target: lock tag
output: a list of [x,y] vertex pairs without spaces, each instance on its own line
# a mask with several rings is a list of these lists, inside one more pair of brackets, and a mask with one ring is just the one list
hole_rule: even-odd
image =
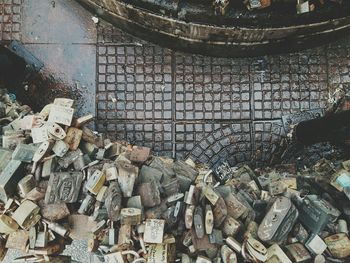
[[57,105],[52,105],[50,111],[49,115],[48,122],[63,124],[63,125],[70,126],[71,124],[74,112],[74,109],[69,107],[65,107]]
[[149,243],[156,243],[160,244],[163,242],[163,238],[165,222],[164,220],[154,219],[147,219],[145,224],[144,241],[144,242]]
[[51,174],[48,185],[45,197],[45,201],[47,204],[63,202],[66,203],[73,203],[77,201],[80,189],[83,179],[83,174],[80,172],[61,172],[59,173],[55,173]]

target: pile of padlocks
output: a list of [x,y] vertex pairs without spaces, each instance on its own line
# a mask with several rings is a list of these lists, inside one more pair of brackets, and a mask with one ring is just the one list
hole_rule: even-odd
[[[0,259],[4,259],[7,249],[19,249],[27,255],[12,262],[71,262],[71,257],[60,255],[72,239],[87,239],[92,262],[126,263],[133,262],[165,263],[169,262],[198,263],[221,262],[225,263],[250,262],[286,263],[293,262],[349,262],[350,248],[347,225],[350,219],[350,162],[343,162],[340,168],[326,160],[321,160],[309,170],[298,172],[293,164],[255,171],[246,166],[235,168],[224,162],[212,169],[202,164],[195,164],[192,160],[180,161],[152,155],[150,149],[108,139],[87,127],[93,116],[74,117],[73,100],[59,98],[35,115],[29,107],[17,105],[8,94],[3,91],[1,102],[2,147],[0,151],[0,199],[2,203],[0,219]],[[315,189],[316,184],[321,189],[324,185],[332,194],[319,195],[322,191]]]

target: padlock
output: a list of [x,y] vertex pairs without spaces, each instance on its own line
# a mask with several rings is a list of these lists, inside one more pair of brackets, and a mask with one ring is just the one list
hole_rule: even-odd
[[176,204],[176,202],[180,201],[184,198],[184,194],[182,193],[176,193],[176,194],[169,196],[166,201],[167,205],[170,206]]
[[[291,230],[295,222],[298,217],[298,211],[292,203],[290,199],[285,197],[278,197],[270,209],[265,216],[263,220],[259,226],[258,233],[259,239],[267,243],[279,243],[285,240],[288,234]],[[270,223],[273,222],[273,224]]]
[[237,256],[235,252],[226,245],[222,245],[224,246],[221,246],[220,253],[222,259],[222,263],[237,263]]
[[342,169],[342,170],[337,171],[332,177],[330,184],[337,189],[337,190],[342,192],[343,191],[345,187],[350,187],[350,173],[346,170]]
[[347,223],[345,220],[341,219],[338,220],[337,229],[337,233],[344,233],[348,234],[349,233]]
[[140,223],[141,221],[141,209],[133,208],[122,208],[120,214],[120,220],[121,224],[125,224],[136,225]]
[[82,130],[73,127],[69,127],[66,135],[64,139],[64,142],[69,145],[69,149],[72,151],[74,151],[78,149],[82,136]]
[[71,124],[74,112],[74,109],[69,107],[64,107],[57,105],[52,105],[50,109],[49,117],[48,118],[48,122],[53,123],[64,124],[62,125],[70,126]]
[[66,229],[66,228],[59,224],[54,222],[51,222],[47,220],[43,219],[43,221],[47,227],[49,229],[56,233],[62,237],[66,238],[69,234],[69,230]]
[[223,198],[221,196],[214,207],[213,211],[214,219],[214,227],[218,227],[223,223],[225,219],[228,214],[227,207],[225,202]]
[[178,193],[180,188],[180,186],[179,182],[177,178],[167,178],[166,180],[162,182],[161,189],[162,187],[162,193],[163,193],[168,196],[170,196]]
[[99,236],[100,232],[105,228],[106,224],[106,220],[101,220],[101,222],[100,220],[92,230],[91,228],[91,232],[95,237]]
[[19,143],[16,148],[12,154],[12,159],[14,160],[18,160],[27,163],[31,163],[34,155],[38,147],[34,145],[30,144],[25,144]]
[[293,262],[298,263],[305,263],[312,259],[309,253],[304,246],[300,243],[294,243],[286,246],[285,247],[287,251],[287,255],[291,258]]
[[49,243],[46,247],[42,248],[31,249],[30,248],[28,252],[32,254],[39,255],[53,255],[57,254],[61,252],[63,248],[62,244],[58,243]]
[[240,254],[242,250],[242,244],[241,244],[236,240],[232,237],[227,237],[225,240],[225,241],[229,248],[233,249],[236,252]]
[[255,259],[259,261],[264,262],[267,260],[267,250],[265,246],[262,243],[250,236],[250,237],[247,238],[246,244],[246,248],[249,254]]
[[297,12],[297,14],[301,14],[310,12],[310,10],[309,1],[299,0],[297,2],[296,8]]
[[80,172],[61,172],[59,173],[52,173],[50,177],[48,186],[45,197],[45,201],[47,204],[63,202],[66,203],[73,203],[77,201],[80,189],[83,179],[83,174]]
[[65,142],[62,140],[56,140],[54,145],[53,146],[52,150],[55,154],[55,155],[59,157],[63,157],[68,151],[69,149],[69,145]]
[[44,227],[43,231],[39,231],[37,234],[35,245],[36,248],[43,248],[47,246],[49,237],[47,230],[47,226],[44,222],[43,224],[43,228]]
[[191,229],[193,224],[193,220],[195,207],[194,205],[187,205],[185,212],[185,220],[184,218],[186,228],[189,229]]
[[218,162],[213,168],[213,172],[216,179],[218,181],[222,183],[226,182],[227,181],[233,177],[234,170],[232,168],[228,163],[229,162]]
[[95,170],[94,172],[87,181],[86,185],[85,186],[91,193],[97,195],[103,185],[104,185],[105,181],[105,174],[99,170]]
[[228,236],[232,236],[233,237],[237,234],[241,227],[241,223],[232,217],[231,216],[227,216],[224,222],[222,228],[222,232],[223,230],[224,235]]
[[117,142],[113,142],[111,146],[110,145],[106,151],[105,156],[105,157],[109,159],[113,159],[112,158],[117,156],[121,154],[126,151],[126,147],[123,145]]
[[8,163],[12,158],[12,155],[13,151],[11,151],[11,150],[0,147],[0,173],[1,173]]
[[96,199],[91,195],[87,194],[80,206],[78,210],[79,215],[80,214],[89,215],[92,213]]
[[41,217],[39,214],[40,208],[36,204],[29,200],[24,200],[20,205],[15,211],[12,216],[12,217],[22,228],[27,230],[31,227],[35,225],[40,219]]
[[[292,262],[283,251],[278,244],[274,244],[268,248],[267,251],[267,262],[270,262],[271,259],[271,263],[275,262],[292,263]],[[275,261],[272,261],[271,258],[275,257]]]
[[17,185],[18,192],[19,196],[23,198],[36,186],[36,182],[34,177],[31,173],[20,180]]
[[139,163],[143,163],[148,159],[150,155],[150,151],[151,149],[147,147],[135,146],[134,145],[130,154],[130,160],[133,162]]
[[30,249],[34,249],[36,244],[37,235],[37,231],[35,226],[34,226],[30,228],[28,232],[29,238],[29,247]]
[[116,228],[115,230],[114,225],[112,221],[110,224],[110,228],[108,230],[108,244],[111,246],[115,245],[116,243],[117,245],[117,241]]
[[43,201],[40,201],[39,204],[40,208],[40,212],[43,217],[44,218],[51,221],[56,221],[60,220],[69,216],[70,214],[69,210],[66,204],[64,203],[51,204],[47,204]]
[[258,239],[258,233],[257,235],[259,225],[255,222],[254,221],[250,221],[248,224],[248,227],[247,225],[246,230],[243,236],[244,236],[245,239],[249,239],[247,238],[251,237],[255,239]]
[[194,185],[190,185],[190,186],[187,192],[186,192],[184,200],[186,204],[192,205],[196,205],[198,202],[199,197],[200,193],[200,189],[198,188]]
[[117,161],[116,164],[118,171],[118,175],[117,179],[119,183],[121,191],[122,191],[124,197],[131,197],[134,187],[135,181],[137,177],[139,172],[138,167],[135,166],[124,161]]
[[131,225],[125,224],[126,225],[121,225],[119,229],[118,238],[118,243],[119,245],[126,244],[130,244],[131,240]]
[[116,167],[113,165],[105,168],[104,166],[103,170],[106,176],[106,180],[108,181],[117,180],[118,176],[118,172]]
[[99,191],[96,197],[96,200],[99,202],[104,203],[105,199],[106,199],[108,187],[106,186],[102,186]]
[[29,200],[36,202],[40,200],[44,199],[46,192],[46,188],[38,186],[34,188],[26,195],[26,199]]
[[16,192],[16,188],[15,186],[23,176],[23,169],[24,167],[21,161],[14,160],[10,160],[7,164],[3,171],[1,172],[0,177],[0,200],[4,202],[5,202]]
[[223,245],[223,238],[222,231],[218,229],[213,229],[211,234],[209,234],[209,242],[213,244],[222,245]]
[[193,222],[195,230],[196,235],[198,238],[202,238],[203,237],[205,233],[205,229],[203,215],[203,211],[201,207],[199,206],[198,205],[195,209],[193,218]]
[[274,196],[282,194],[286,191],[287,187],[281,180],[277,180],[279,181],[274,181],[269,184],[269,192],[271,196]]
[[304,244],[307,240],[309,236],[308,232],[307,231],[302,225],[303,224],[297,223],[294,228],[293,231],[293,235],[299,242]]
[[114,182],[111,182],[108,188],[106,196],[105,204],[109,218],[112,221],[116,221],[119,219],[120,209],[121,211],[122,194],[118,182],[112,181]]
[[73,119],[72,127],[73,126],[77,128],[79,128],[90,122],[94,119],[94,116],[91,114],[87,114],[89,115],[82,116],[76,119]]
[[5,214],[1,214],[3,215],[0,215],[0,233],[2,234],[6,234],[6,235],[16,231],[19,227],[19,226],[16,222],[16,221],[12,219],[12,218]]
[[327,249],[327,245],[325,243],[319,236],[314,234],[315,235],[311,235],[309,239],[306,241],[305,246],[313,255],[323,254],[323,252]]
[[224,198],[227,208],[228,215],[232,216],[233,218],[237,219],[247,212],[248,208],[237,198],[237,196],[232,193]]
[[343,233],[339,233],[341,234],[337,234],[326,237],[324,240],[330,252],[334,257],[339,258],[345,258],[349,256],[350,254],[350,241],[347,235]]
[[67,98],[55,98],[53,104],[54,105],[55,105],[63,107],[69,107],[67,108],[73,107],[74,103],[74,100]]
[[104,154],[105,156],[106,149],[99,148],[95,156],[96,159],[99,160],[103,160],[104,158]]
[[55,123],[47,123],[46,125],[48,134],[50,138],[56,140],[62,140],[66,137],[66,133],[63,129],[62,127]]
[[[85,159],[84,155],[80,154],[74,161],[73,164],[74,170],[79,171],[85,170],[84,169],[84,168],[88,162],[85,161]],[[90,159],[89,162],[91,161]]]
[[90,129],[86,127],[83,127],[82,130],[83,134],[82,132],[82,139],[86,142],[94,145],[98,148],[95,144],[97,142],[98,138],[96,134]]
[[56,158],[49,158],[43,162],[41,174],[42,179],[43,178],[48,178],[51,174],[51,173],[55,172],[57,165],[57,163]]
[[79,149],[78,149],[74,151],[70,151],[65,154],[62,158],[59,158],[57,162],[58,162],[59,166],[63,168],[68,168],[72,163],[73,165],[74,161],[78,159],[80,155],[83,155],[82,151]]
[[149,246],[149,250],[148,255],[149,253],[149,258],[147,259],[147,263],[167,263],[168,261],[168,245],[166,244],[153,244]]
[[320,198],[315,195],[307,195],[301,204],[298,208],[300,213],[299,218],[300,222],[310,231],[315,234],[320,233],[329,222],[335,222],[340,215],[340,211],[334,207],[328,202]]
[[42,160],[45,156],[46,155],[51,151],[53,144],[53,142],[49,140],[50,141],[46,141],[42,143],[41,143],[34,155],[32,161],[34,162],[33,167],[31,173],[34,173],[36,169],[38,162]]
[[32,128],[31,131],[31,136],[34,144],[35,143],[41,143],[46,141],[49,140],[49,136],[48,134],[47,127],[46,125],[42,125],[44,126]]
[[27,245],[29,238],[28,232],[25,230],[17,230],[17,231],[10,233],[7,240],[6,244],[6,248],[11,249],[16,249],[24,251],[26,251]]
[[209,202],[214,206],[215,206],[215,205],[218,200],[220,196],[210,187],[209,186],[205,186],[202,188],[202,192]]
[[92,220],[91,220],[89,216],[77,214],[73,214],[68,216],[69,230],[69,237],[79,240],[87,239],[91,234],[90,230],[94,228],[96,226],[96,222]]
[[212,209],[210,205],[206,205],[205,210],[205,230],[206,234],[211,234],[213,230],[214,224],[214,218]]
[[147,219],[145,223],[144,240],[144,242],[149,243],[154,243],[161,244],[163,241],[163,237],[164,231],[165,221],[160,219]]
[[138,189],[137,191],[141,197],[142,203],[145,207],[153,207],[158,205],[161,203],[160,194],[159,190],[156,183],[153,180],[152,182],[146,183],[142,183],[138,185]]

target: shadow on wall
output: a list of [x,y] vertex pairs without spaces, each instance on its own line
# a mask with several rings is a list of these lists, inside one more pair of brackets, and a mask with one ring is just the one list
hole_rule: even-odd
[[78,100],[82,96],[80,91],[76,87],[72,87],[57,78],[55,79],[50,73],[45,70],[43,63],[36,58],[17,41],[13,41],[9,46],[0,45],[0,86],[4,87],[10,92],[16,95],[16,99],[23,104],[30,105],[34,111],[39,111],[47,104],[53,101],[57,97],[63,97]]

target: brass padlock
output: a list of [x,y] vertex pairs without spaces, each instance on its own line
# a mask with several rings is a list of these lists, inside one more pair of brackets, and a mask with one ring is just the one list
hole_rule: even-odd
[[341,233],[339,234],[332,235],[324,239],[324,241],[326,244],[329,250],[334,257],[341,258],[345,258],[349,256],[350,254],[350,241],[347,235],[348,234]]
[[69,127],[66,135],[63,141],[69,145],[69,149],[73,151],[77,150],[79,146],[82,136],[82,130],[73,127]]
[[16,231],[19,227],[19,225],[10,217],[4,214],[3,214],[1,215],[0,216],[0,233],[2,234],[6,234],[6,235]]
[[73,203],[77,201],[80,189],[83,179],[83,174],[80,172],[61,172],[59,173],[53,173],[50,177],[48,186],[45,197],[45,201],[47,204],[63,202],[68,203]]
[[16,249],[24,251],[26,251],[27,245],[29,238],[28,232],[25,230],[20,230],[13,232],[10,234],[9,235],[6,244],[6,248],[11,249]]
[[12,217],[22,228],[27,230],[31,227],[35,225],[40,219],[41,217],[39,213],[40,209],[36,204],[29,200],[25,200],[15,211],[12,216]]
[[121,224],[125,224],[136,225],[140,223],[141,221],[141,209],[133,208],[122,208],[120,214],[120,220]]
[[94,172],[87,181],[86,185],[85,186],[91,193],[97,195],[103,185],[104,185],[105,181],[106,178],[104,173],[99,170],[95,170]]
[[31,173],[20,180],[17,185],[18,192],[19,196],[23,198],[36,186],[36,182],[34,177]]

